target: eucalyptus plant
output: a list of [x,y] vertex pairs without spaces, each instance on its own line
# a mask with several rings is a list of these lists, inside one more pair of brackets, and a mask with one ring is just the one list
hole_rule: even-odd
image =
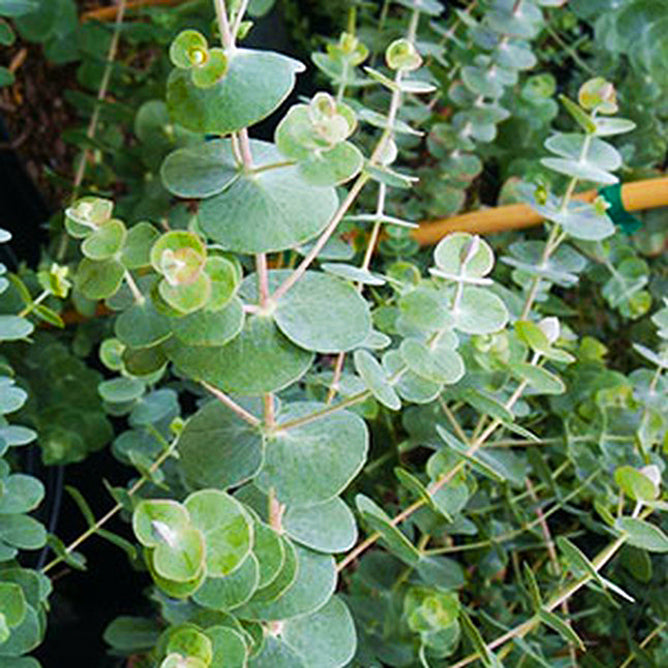
[[[284,105],[306,65],[279,53],[243,47],[248,1],[214,0],[215,27],[183,25],[170,44],[166,99],[142,105],[135,122],[141,152],[170,198],[170,211],[141,220],[98,191],[79,197],[65,209],[65,231],[79,246],[70,268],[54,263],[30,279],[5,281],[0,331],[11,365],[58,380],[66,363],[81,390],[77,405],[49,413],[61,386],[35,388],[32,409],[7,367],[2,409],[37,427],[47,462],[76,461],[112,438],[109,417],[123,426],[111,444],[114,455],[137,472],[126,487],[107,486],[113,505],[98,520],[77,490],[70,491],[89,527],[68,546],[50,535],[51,560],[35,572],[16,565],[16,549],[41,549],[47,532],[26,515],[44,496],[39,482],[6,469],[0,497],[0,537],[9,567],[0,569],[0,653],[9,666],[35,666],[24,657],[42,638],[50,580],[56,566],[87,567],[79,546],[95,534],[125,551],[134,567],[145,569],[155,616],[113,619],[104,634],[113,654],[147,667],[422,666],[609,665],[609,648],[587,650],[590,639],[629,629],[626,647],[660,666],[666,650],[660,555],[668,552],[668,537],[661,528],[667,427],[668,303],[653,311],[648,338],[633,347],[640,365],[627,375],[606,366],[604,342],[576,332],[576,322],[555,295],[578,284],[592,256],[605,253],[617,232],[603,195],[589,204],[573,198],[580,181],[615,186],[623,158],[607,138],[633,130],[633,122],[617,116],[616,88],[601,76],[586,80],[575,99],[559,98],[576,130],[552,134],[535,152],[565,187],[525,182],[516,190],[546,221],[546,239],[516,237],[497,263],[493,246],[477,235],[454,232],[438,243],[424,268],[402,256],[413,221],[396,216],[393,200],[410,201],[417,179],[402,162],[421,132],[411,124],[440,93],[432,61],[443,54],[418,37],[442,10],[433,0],[387,1],[381,18],[403,28],[381,50],[366,45],[354,22],[312,60],[334,85],[292,105],[280,119],[271,142],[250,138],[249,129]],[[478,24],[464,11],[457,16],[488,53],[462,65],[462,108],[443,132],[492,140],[503,114],[497,100],[523,67],[534,63],[528,44],[542,20],[541,8],[560,2],[485,2],[486,18]],[[63,326],[57,302],[72,287],[72,302],[85,315],[104,314],[97,353],[108,374],[103,379],[36,323]],[[9,447],[29,443],[37,434],[1,419],[0,434]],[[129,519],[131,539],[109,532],[105,524],[118,513]],[[616,308],[629,294],[610,287],[605,298]],[[662,640],[652,655],[644,647],[657,636]],[[83,334],[77,345],[87,351],[94,345]],[[455,154],[453,160],[478,161],[474,154]],[[470,139],[452,150],[471,151]]]
[[[9,290],[11,280],[17,286],[24,303],[16,314],[4,314],[0,316],[0,342],[4,343],[0,362],[0,653],[1,661],[7,665],[34,665],[31,659],[17,659],[15,664],[10,657],[21,657],[36,648],[41,642],[45,634],[49,595],[52,589],[51,580],[38,570],[23,566],[18,559],[20,551],[30,551],[45,548],[47,541],[47,528],[28,514],[40,505],[45,495],[44,485],[36,477],[15,471],[12,462],[16,450],[33,442],[38,437],[35,430],[8,417],[23,407],[30,397],[17,381],[15,372],[5,356],[6,343],[26,339],[35,331],[35,325],[28,317],[31,313],[46,321],[59,321],[58,315],[42,303],[49,296],[65,297],[71,285],[67,278],[67,268],[53,265],[50,271],[42,271],[38,277],[43,291],[35,298],[31,297],[30,291],[14,276],[7,277],[7,270],[4,264],[0,264],[0,294]],[[0,242],[5,243],[12,237],[6,230],[0,230]]]

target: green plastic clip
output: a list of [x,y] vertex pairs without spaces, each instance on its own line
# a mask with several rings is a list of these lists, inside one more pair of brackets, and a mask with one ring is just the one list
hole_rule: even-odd
[[624,208],[621,191],[622,187],[621,182],[598,189],[598,194],[603,197],[606,201],[610,205],[606,212],[615,225],[619,226],[627,235],[632,235],[642,227],[643,223]]

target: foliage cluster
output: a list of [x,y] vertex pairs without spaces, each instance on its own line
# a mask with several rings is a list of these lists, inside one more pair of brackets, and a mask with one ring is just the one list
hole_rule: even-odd
[[[616,188],[620,169],[631,178],[652,173],[666,148],[661,2],[580,2],[567,11],[560,0],[491,0],[447,13],[437,0],[400,0],[354,5],[346,31],[311,56],[327,84],[310,97],[284,107],[305,64],[283,54],[244,46],[254,29],[244,15],[265,13],[271,3],[216,0],[161,12],[123,31],[132,52],[150,44],[157,54],[146,71],[103,61],[101,44],[115,54],[119,30],[90,25],[106,38],[80,66],[79,81],[111,86],[118,103],[95,103],[82,92],[72,98],[91,113],[87,132],[71,135],[95,166],[62,215],[53,218],[54,239],[39,270],[0,276],[1,401],[0,450],[5,458],[37,439],[46,464],[68,464],[106,446],[136,473],[127,486],[106,485],[114,506],[98,520],[78,491],[70,490],[89,527],[67,547],[27,514],[43,500],[43,485],[3,460],[0,476],[0,655],[9,667],[30,668],[36,661],[25,656],[42,641],[54,567],[87,568],[79,546],[94,534],[115,544],[146,574],[155,616],[113,619],[104,635],[114,655],[148,667],[451,666],[610,665],[629,656],[659,667],[668,655],[665,625],[665,456],[668,445],[668,302],[661,300],[663,259],[650,257],[666,243],[660,214],[631,239],[609,214],[610,189],[589,204],[573,198],[581,184]],[[494,166],[505,182],[502,198],[526,201],[545,218],[546,235],[513,233],[494,241],[456,232],[426,252],[410,237],[417,220],[480,203],[484,167]],[[34,0],[4,0],[0,9],[38,7],[15,21],[23,38],[42,41],[50,58],[78,58],[66,36],[89,28],[64,28]],[[36,571],[22,567],[18,551],[40,549],[48,542],[54,558]],[[250,138],[247,130],[283,108],[271,141]],[[607,346],[616,328],[631,324],[629,349],[618,359]],[[567,53],[581,69],[559,88],[554,75]],[[561,42],[591,28],[601,40],[565,50]],[[125,538],[104,527],[118,513],[132,524]],[[128,148],[123,134],[131,121],[135,137]],[[74,308],[81,325],[65,328]],[[577,302],[591,298],[597,313]]]

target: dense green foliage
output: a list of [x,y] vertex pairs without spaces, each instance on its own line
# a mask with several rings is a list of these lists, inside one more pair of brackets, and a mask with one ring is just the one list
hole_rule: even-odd
[[[40,270],[0,276],[1,389],[0,482],[0,655],[9,667],[29,668],[37,663],[26,656],[42,640],[54,567],[90,568],[78,546],[95,534],[126,551],[132,564],[145,570],[154,616],[111,619],[105,637],[112,653],[146,667],[295,667],[615,665],[629,656],[658,667],[668,658],[665,595],[665,456],[668,446],[668,304],[665,295],[665,209],[623,226],[610,212],[611,190],[587,204],[572,197],[581,186],[615,188],[620,179],[656,174],[665,153],[665,9],[650,0],[574,2],[568,12],[559,0],[491,0],[448,12],[435,0],[351,3],[347,30],[311,55],[323,88],[282,112],[271,141],[249,138],[248,130],[284,106],[306,64],[283,54],[241,46],[253,27],[244,18],[266,12],[272,3],[216,0],[153,13],[126,31],[130,49],[157,46],[157,55],[143,74],[106,63],[117,103],[96,105],[79,92],[80,105],[102,115],[100,132],[78,144],[96,152],[95,170],[52,226],[53,238]],[[136,472],[126,488],[107,485],[114,506],[98,521],[78,491],[70,490],[90,528],[67,547],[27,514],[43,500],[42,484],[11,466],[11,449],[37,439],[45,464],[75,463],[103,446]],[[474,207],[484,198],[486,167],[503,179],[501,200],[527,202],[545,219],[544,232],[510,232],[488,240],[462,231],[448,235],[433,249],[421,249],[410,234],[417,221]],[[20,35],[45,43],[47,57],[60,53],[57,26],[37,9],[16,20]],[[22,568],[18,551],[40,549],[48,542],[53,559],[38,571]],[[127,538],[110,533],[104,525],[117,512],[130,520]],[[578,67],[558,88],[555,75],[567,57]],[[34,0],[0,1],[0,13],[11,5],[42,6]],[[83,324],[64,327],[73,308]],[[124,144],[129,119],[135,139]],[[564,38],[583,42],[564,50]]]

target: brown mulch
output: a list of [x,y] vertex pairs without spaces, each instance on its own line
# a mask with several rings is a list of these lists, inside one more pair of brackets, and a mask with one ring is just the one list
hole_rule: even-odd
[[15,73],[15,84],[0,91],[0,109],[10,137],[8,145],[2,146],[4,150],[15,150],[29,175],[50,205],[55,207],[63,198],[63,188],[47,177],[45,167],[66,179],[71,178],[73,161],[77,151],[75,147],[62,141],[61,137],[62,131],[81,122],[76,113],[64,100],[64,90],[77,88],[75,72],[77,65],[55,66],[46,62],[40,46],[17,42],[13,48],[26,54],[24,63]]
[[[14,150],[31,178],[37,185],[50,207],[56,207],[68,198],[69,190],[66,184],[74,179],[74,161],[78,152],[72,144],[66,144],[61,137],[63,130],[85,125],[84,121],[64,99],[64,92],[69,89],[74,90],[80,89],[76,79],[77,63],[63,66],[50,64],[45,59],[41,45],[25,43],[18,36],[15,44],[0,51],[0,64],[9,67],[14,64],[15,83],[11,86],[0,90],[0,112],[10,137],[9,141],[0,146],[0,150]],[[114,4],[111,0],[78,0],[77,4],[80,12]],[[56,173],[64,182],[48,178],[47,171]]]

